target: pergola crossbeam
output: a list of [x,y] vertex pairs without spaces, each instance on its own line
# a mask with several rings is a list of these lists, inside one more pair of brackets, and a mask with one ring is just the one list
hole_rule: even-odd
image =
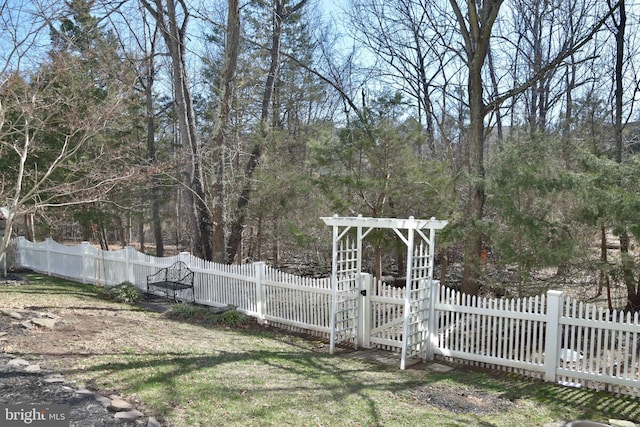
[[333,226],[345,226],[369,228],[390,229],[412,229],[416,230],[427,229],[432,229],[439,230],[444,228],[448,223],[448,221],[442,220],[436,220],[435,218],[427,219],[417,219],[410,217],[406,219],[394,218],[376,218],[359,216],[357,217],[340,217],[336,215],[332,217],[324,217],[320,218],[328,225]]

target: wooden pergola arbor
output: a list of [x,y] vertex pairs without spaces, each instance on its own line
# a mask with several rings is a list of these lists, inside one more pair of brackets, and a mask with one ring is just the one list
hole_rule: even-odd
[[321,218],[326,224],[333,227],[332,286],[332,297],[330,351],[333,353],[336,344],[351,340],[357,348],[359,343],[369,342],[363,335],[369,334],[367,319],[362,319],[364,312],[363,305],[369,303],[368,296],[362,282],[362,242],[371,231],[377,229],[391,229],[407,247],[403,318],[402,323],[402,347],[400,368],[405,369],[408,358],[419,356],[425,359],[434,357],[429,334],[429,325],[433,320],[433,309],[430,303],[433,274],[435,232],[445,227],[449,222],[435,219],[417,219],[410,217],[406,219],[390,218],[350,217],[341,217],[337,216]]

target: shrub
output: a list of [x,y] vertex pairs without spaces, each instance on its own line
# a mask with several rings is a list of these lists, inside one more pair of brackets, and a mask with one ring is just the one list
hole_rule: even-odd
[[215,323],[227,326],[240,326],[248,323],[249,319],[247,315],[239,311],[235,310],[230,310],[218,314],[214,314],[214,321]]
[[166,317],[181,319],[196,321],[207,321],[211,315],[211,314],[205,307],[201,306],[197,306],[192,304],[183,303],[179,303],[171,306],[165,313]]
[[225,311],[218,313],[211,312],[207,307],[184,303],[180,303],[171,306],[165,313],[167,317],[211,324],[221,325],[234,327],[243,325],[248,323],[249,319],[247,315],[234,309]]
[[105,288],[104,293],[108,299],[123,303],[131,304],[135,304],[141,300],[143,295],[140,289],[133,284],[129,282],[123,282],[123,283]]

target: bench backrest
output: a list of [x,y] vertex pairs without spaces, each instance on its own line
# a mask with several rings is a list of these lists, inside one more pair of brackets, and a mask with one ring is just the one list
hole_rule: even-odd
[[169,281],[180,282],[186,279],[190,281],[193,280],[189,276],[194,274],[183,261],[178,261],[166,268],[166,280]]

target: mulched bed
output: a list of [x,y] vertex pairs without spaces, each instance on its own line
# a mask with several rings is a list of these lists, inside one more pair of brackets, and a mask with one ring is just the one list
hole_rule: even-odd
[[495,394],[469,387],[462,389],[451,390],[446,386],[431,385],[417,386],[409,394],[419,402],[425,404],[448,410],[455,413],[491,414],[510,410],[518,402],[514,402]]

